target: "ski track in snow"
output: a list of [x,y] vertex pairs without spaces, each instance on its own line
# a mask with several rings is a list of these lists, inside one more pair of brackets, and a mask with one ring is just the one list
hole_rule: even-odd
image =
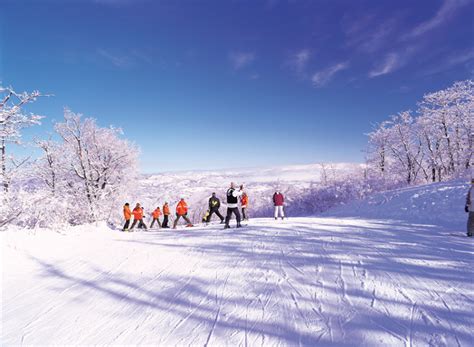
[[295,218],[283,222],[263,219],[252,220],[246,228],[222,230],[220,225],[161,231],[123,233],[107,230],[93,230],[83,233],[59,234],[47,231],[35,234],[7,232],[1,234],[2,250],[2,343],[6,345],[23,344],[122,344],[271,346],[275,345],[308,346],[320,345],[473,346],[472,326],[474,322],[473,247],[469,240],[448,236],[453,231],[429,225],[411,225],[398,222],[344,218]]

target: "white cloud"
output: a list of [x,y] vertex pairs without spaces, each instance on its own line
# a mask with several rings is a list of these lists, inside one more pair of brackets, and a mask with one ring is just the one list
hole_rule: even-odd
[[311,57],[311,53],[309,49],[302,49],[291,56],[288,62],[288,65],[293,69],[299,73],[300,73],[305,70],[306,67]]
[[342,62],[337,64],[336,64],[325,69],[317,72],[312,76],[312,81],[313,85],[317,87],[321,87],[327,84],[334,76],[337,73],[348,68],[350,63],[346,62]]
[[230,52],[229,57],[230,61],[234,69],[237,70],[241,69],[251,64],[255,59],[256,58],[255,53],[251,52]]
[[137,65],[141,63],[152,64],[153,62],[151,56],[142,50],[134,49],[130,50],[128,54],[119,54],[113,53],[109,50],[101,48],[97,49],[98,56],[100,56],[116,67],[121,68],[125,68]]
[[251,77],[248,77],[252,80],[258,80],[260,77],[261,76],[257,73],[255,73],[249,76]]
[[98,54],[107,60],[115,66],[121,68],[129,66],[132,64],[132,60],[127,56],[121,56],[113,54],[106,50],[101,48],[97,50]]
[[380,16],[375,13],[356,14],[348,13],[343,18],[341,23],[342,29],[346,37],[346,45],[351,48],[354,47],[360,51],[367,53],[372,53],[380,50],[391,43],[391,38],[395,35],[400,24],[400,15],[396,14],[380,22]]
[[369,77],[371,78],[383,75],[390,73],[396,69],[400,66],[400,58],[398,54],[394,53],[389,53],[385,58],[385,59],[382,64],[379,65],[369,72]]
[[444,58],[442,63],[439,63],[427,69],[422,73],[425,75],[432,75],[444,72],[457,67],[461,65],[465,65],[465,68],[469,69],[469,64],[474,62],[474,49],[470,49],[472,50],[453,52],[446,58]]
[[454,13],[461,7],[468,3],[470,0],[445,0],[442,5],[433,17],[426,21],[421,23],[412,30],[408,36],[411,37],[416,37],[421,35],[441,25],[453,17]]

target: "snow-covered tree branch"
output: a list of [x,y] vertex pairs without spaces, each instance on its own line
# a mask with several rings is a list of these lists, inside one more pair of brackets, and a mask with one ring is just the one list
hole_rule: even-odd
[[473,150],[474,88],[474,82],[470,80],[455,83],[446,89],[424,95],[417,111],[414,115],[409,112],[401,112],[389,121],[385,121],[372,132],[368,134],[369,141],[367,161],[375,174],[385,178],[389,177],[393,181],[404,181],[408,184],[417,183],[421,181],[428,182],[440,181],[463,175],[472,167]]
[[10,144],[21,144],[21,130],[27,127],[39,124],[43,116],[32,114],[28,114],[24,113],[23,108],[26,104],[36,101],[38,97],[42,96],[39,91],[17,93],[10,87],[4,87],[0,86],[0,175],[0,179],[3,191],[6,195],[10,187],[12,176],[16,169],[24,164],[25,160],[18,161],[10,154],[8,154],[7,147]]

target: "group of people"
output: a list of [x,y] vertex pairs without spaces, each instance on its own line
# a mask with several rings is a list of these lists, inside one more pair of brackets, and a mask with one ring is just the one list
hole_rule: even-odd
[[[134,209],[130,211],[130,207],[129,203],[125,203],[123,210],[125,221],[122,231],[131,231],[136,227],[140,229],[148,229],[144,221],[145,213],[143,208],[140,203],[137,203]],[[151,213],[152,220],[149,228],[152,228],[156,222],[160,228],[170,228],[168,224],[169,223],[170,209],[168,202],[165,202],[161,210],[159,206]],[[181,217],[187,222],[187,226],[193,226],[193,225],[187,216],[188,208],[187,204],[183,198],[181,198],[176,207],[176,218],[173,224],[173,228],[176,228],[178,222]],[[133,222],[130,227],[130,222],[133,215]],[[163,220],[161,223],[160,218],[163,214]]]
[[[214,192],[208,202],[208,209],[203,217],[202,222],[209,223],[213,214],[217,215],[221,222],[221,224],[225,223],[225,229],[230,228],[230,222],[232,215],[236,215],[237,227],[241,228],[241,219],[248,220],[248,215],[247,211],[249,203],[249,198],[247,194],[243,189],[243,185],[237,188],[235,184],[231,183],[230,187],[227,191],[226,195],[227,207],[227,213],[225,219],[220,212],[221,202]],[[132,211],[128,202],[123,206],[123,212],[125,220],[123,231],[132,231],[135,227],[147,229],[147,227],[143,220],[145,212],[142,206],[138,202]],[[471,186],[468,192],[466,200],[465,210],[468,214],[467,231],[467,236],[472,237],[474,233],[474,177],[471,181]],[[150,227],[152,229],[156,222],[160,228],[168,228],[170,209],[168,202],[165,202],[162,208],[158,207],[151,213],[152,220]],[[188,217],[188,206],[184,198],[181,198],[176,207],[176,217],[173,224],[175,230],[179,221],[182,217],[190,228],[194,225]],[[277,191],[273,194],[274,212],[274,217],[276,221],[279,217],[284,220],[284,197],[281,192]],[[241,207],[242,217],[239,210],[239,201]],[[130,227],[131,216],[133,216],[133,222]],[[163,219],[161,223],[160,218],[163,214]]]
[[[249,220],[247,211],[249,203],[249,198],[242,184],[238,187],[232,182],[226,193],[227,211],[225,218],[220,212],[221,202],[214,191],[208,201],[208,208],[202,219],[202,223],[209,223],[213,214],[216,214],[220,220],[221,224],[225,224],[224,229],[230,228],[230,222],[232,215],[236,216],[237,228],[241,228],[241,220]],[[148,229],[144,221],[145,213],[143,208],[138,202],[132,211],[130,208],[130,204],[126,203],[123,208],[125,223],[123,227],[123,231],[131,231],[136,227],[140,229]],[[170,208],[166,201],[161,210],[159,206],[151,213],[152,220],[150,226],[152,229],[156,222],[160,228],[169,228]],[[177,228],[178,221],[183,218],[188,228],[194,226],[188,216],[188,205],[182,196],[176,207],[176,217],[173,224],[173,229]],[[275,208],[275,219],[281,216],[281,220],[285,218],[283,206],[284,206],[284,197],[281,192],[276,191],[273,196],[273,201]],[[163,222],[159,220],[163,214]],[[129,225],[133,215],[133,223]]]

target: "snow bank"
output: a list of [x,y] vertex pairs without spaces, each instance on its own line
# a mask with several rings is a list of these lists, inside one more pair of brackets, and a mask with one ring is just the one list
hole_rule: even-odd
[[400,220],[406,223],[421,224],[431,224],[443,226],[453,229],[460,230],[464,230],[466,225],[466,214],[464,210],[466,195],[469,188],[469,183],[464,180],[453,180],[455,181],[444,182],[405,188],[384,192],[374,194],[366,199],[360,200],[355,200],[326,212],[321,215],[326,216],[365,218]]

